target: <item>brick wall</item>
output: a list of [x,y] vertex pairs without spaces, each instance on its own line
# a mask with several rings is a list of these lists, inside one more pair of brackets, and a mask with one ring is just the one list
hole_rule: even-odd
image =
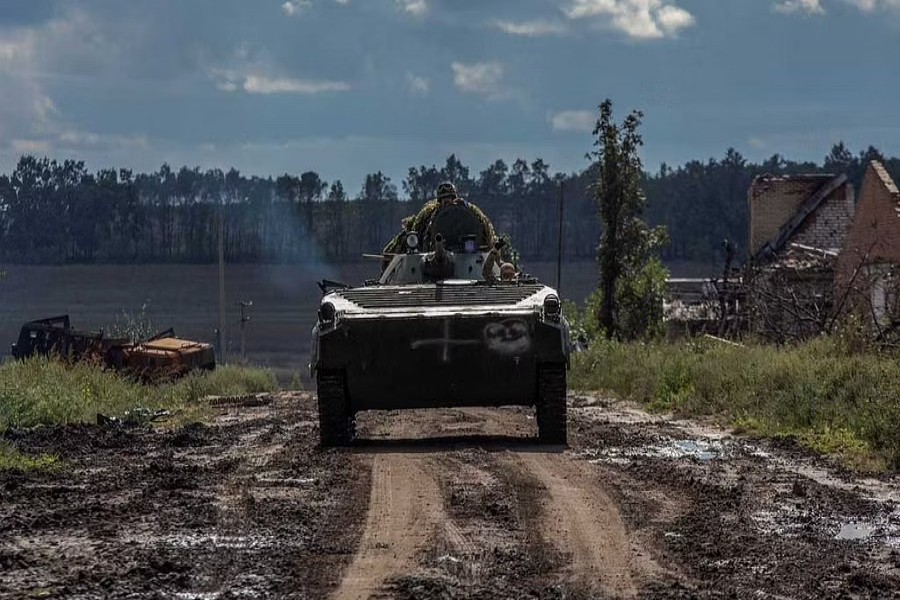
[[853,222],[854,212],[854,197],[852,189],[848,183],[837,189],[820,204],[817,210],[806,219],[790,241],[796,243],[838,252],[842,249]]
[[[802,203],[808,199],[819,189],[834,177],[830,175],[807,175],[779,177],[766,175],[755,178],[748,193],[749,213],[749,250],[751,255],[756,253],[768,242],[776,238],[781,227],[795,214]],[[820,219],[815,219],[815,214],[809,217],[803,228],[806,233],[806,243],[817,245],[809,242],[819,239],[829,244],[829,248],[841,248],[843,240],[842,235],[849,223],[839,226],[840,218],[849,219],[852,215],[853,198],[849,186],[845,185],[835,191],[823,204],[827,204],[826,216]],[[810,224],[814,219],[819,226],[810,227]]]
[[[900,201],[900,192],[882,165],[872,160],[867,170],[860,191],[854,223],[848,235],[838,262],[837,293],[841,294],[847,287],[861,263],[872,264],[900,264]],[[858,277],[855,281],[855,286],[863,284],[862,278]]]

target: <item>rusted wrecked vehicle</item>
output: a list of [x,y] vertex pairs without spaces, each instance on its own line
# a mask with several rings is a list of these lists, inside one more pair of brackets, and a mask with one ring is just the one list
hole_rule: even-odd
[[216,367],[214,348],[209,344],[177,338],[171,328],[143,341],[134,343],[127,339],[106,337],[103,331],[83,331],[72,328],[68,315],[29,321],[23,325],[17,342],[12,345],[12,356],[17,359],[24,359],[36,355],[55,356],[68,361],[95,361],[107,367],[150,381],[181,376],[198,369],[211,370]]
[[567,442],[566,407],[566,384],[570,348],[569,329],[556,291],[532,278],[519,276],[504,281],[480,222],[463,206],[449,206],[436,213],[431,229],[437,234],[421,248],[417,233],[410,233],[403,252],[393,256],[379,279],[359,288],[328,282],[320,284],[324,292],[313,336],[311,370],[317,381],[321,444],[327,446],[349,445],[355,434],[355,416],[359,411],[448,407],[495,407],[509,405],[535,406],[540,441],[559,445]]

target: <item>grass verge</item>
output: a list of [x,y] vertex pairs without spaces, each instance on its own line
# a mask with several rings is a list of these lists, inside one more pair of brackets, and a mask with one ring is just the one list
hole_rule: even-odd
[[750,346],[738,347],[705,340],[676,344],[623,344],[597,341],[588,351],[575,356],[569,385],[576,389],[607,391],[620,398],[639,402],[656,412],[671,412],[683,416],[713,416],[743,433],[768,437],[790,437],[813,450],[841,456],[848,465],[861,471],[900,470],[900,362],[890,355],[848,353],[837,340],[820,339],[795,347]]
[[6,429],[46,425],[94,422],[98,413],[110,416],[119,416],[135,408],[165,409],[195,416],[203,409],[199,399],[209,395],[229,395],[265,392],[278,389],[276,378],[270,370],[227,366],[208,373],[196,373],[172,382],[153,386],[141,384],[113,372],[85,363],[66,365],[54,360],[42,358],[34,358],[29,360],[8,362],[0,366],[0,432]]
[[23,472],[44,471],[53,470],[59,466],[58,457],[49,455],[31,456],[21,453],[13,444],[0,440],[0,472],[5,471],[16,471]]

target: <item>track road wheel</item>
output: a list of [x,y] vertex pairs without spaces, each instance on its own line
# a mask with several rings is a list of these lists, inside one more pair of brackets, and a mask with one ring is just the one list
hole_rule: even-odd
[[326,447],[345,446],[351,443],[355,434],[355,419],[350,408],[349,397],[347,393],[345,373],[340,370],[318,370],[317,375],[317,391],[321,446]]
[[567,444],[566,368],[564,364],[539,364],[538,371],[538,395],[536,407],[536,417],[540,442],[548,444]]

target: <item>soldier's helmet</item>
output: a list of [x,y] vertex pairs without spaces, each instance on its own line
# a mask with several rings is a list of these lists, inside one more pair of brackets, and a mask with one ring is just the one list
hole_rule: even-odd
[[439,202],[450,201],[454,200],[458,197],[456,188],[451,182],[445,182],[438,185],[437,195],[437,199]]

